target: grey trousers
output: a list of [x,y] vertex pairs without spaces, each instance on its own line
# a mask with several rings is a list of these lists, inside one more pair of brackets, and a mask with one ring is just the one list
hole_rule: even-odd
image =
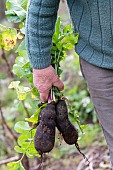
[[93,103],[98,116],[99,121],[102,127],[107,144],[109,149],[112,168],[113,170],[113,70],[104,69],[93,65],[82,59],[80,59],[81,70],[83,75],[86,80]]

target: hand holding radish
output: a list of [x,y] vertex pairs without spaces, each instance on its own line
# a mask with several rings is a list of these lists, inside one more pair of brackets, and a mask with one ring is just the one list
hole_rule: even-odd
[[[76,43],[76,39],[74,34],[70,26],[68,26],[62,31],[60,30],[61,28],[60,18],[58,18],[56,25],[56,31],[53,36],[52,43],[53,41],[53,45],[51,49],[51,54],[52,58],[51,62],[51,66],[48,67],[43,69],[33,69],[33,81],[35,86],[38,90],[40,94],[40,99],[45,102],[46,102],[46,106],[42,109],[41,110],[39,116],[39,123],[37,127],[36,133],[34,137],[34,144],[35,148],[41,156],[45,153],[49,152],[53,149],[55,141],[55,127],[57,127],[63,137],[65,142],[70,145],[75,145],[78,150],[83,156],[88,162],[88,160],[85,156],[80,150],[78,143],[78,131],[75,127],[70,121],[68,115],[68,109],[66,101],[65,103],[66,98],[65,97],[59,90],[63,90],[64,86],[62,81],[59,78],[62,72],[61,68],[60,67],[60,62],[63,61],[66,55],[66,51],[72,49]],[[56,86],[57,88],[53,87]],[[70,33],[68,32],[71,31]]]
[[40,94],[40,99],[45,102],[46,102],[49,94],[49,90],[53,87],[51,86],[54,86],[58,87],[59,90],[63,90],[64,86],[63,82],[59,79],[57,73],[56,75],[55,69],[51,66],[48,67],[43,69],[33,69],[33,81],[35,86],[38,90]]

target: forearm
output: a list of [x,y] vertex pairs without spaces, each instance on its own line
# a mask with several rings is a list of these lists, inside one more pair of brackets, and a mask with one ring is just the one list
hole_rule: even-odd
[[59,3],[60,0],[30,0],[30,1],[27,14],[26,27],[26,45],[28,53],[28,56],[30,60],[31,66],[34,68],[45,68],[49,66],[51,62],[51,60],[50,52],[52,41],[52,37],[54,30],[57,14]]

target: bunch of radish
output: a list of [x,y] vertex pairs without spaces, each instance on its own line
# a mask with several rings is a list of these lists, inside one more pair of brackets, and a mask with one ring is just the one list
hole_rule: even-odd
[[[50,92],[50,94],[48,97],[48,102],[45,108],[42,109],[39,115],[39,122],[34,139],[34,144],[35,148],[41,156],[43,153],[47,153],[49,152],[53,149],[55,141],[55,133],[56,127],[60,132],[65,142],[70,145],[75,145],[79,152],[86,158],[84,154],[82,153],[81,152],[78,143],[78,131],[75,127],[70,121],[68,115],[68,108],[65,99],[64,95],[55,87],[53,87]],[[66,26],[63,30],[60,19],[61,18],[58,18],[56,23],[55,32],[52,39],[53,45],[51,49],[52,62],[51,63],[59,77],[61,76],[62,71],[60,67],[60,61],[64,60],[66,53],[67,50],[71,50],[74,47],[78,40],[78,35],[74,35],[71,25]]]

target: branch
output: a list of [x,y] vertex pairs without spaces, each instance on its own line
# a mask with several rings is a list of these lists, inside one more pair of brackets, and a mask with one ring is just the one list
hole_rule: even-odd
[[[17,144],[17,139],[18,139],[16,135],[8,125],[7,122],[6,122],[3,114],[1,100],[0,103],[0,110],[2,121],[3,128],[5,129],[5,127],[6,127],[12,136],[13,138],[16,142]],[[27,157],[28,156],[24,156],[23,161],[22,159],[23,166],[26,168],[24,169],[29,169],[29,161]],[[6,160],[0,161],[1,164],[0,165],[3,164],[5,164],[12,161],[16,161],[19,160],[19,157],[12,157],[14,158],[10,158]]]
[[46,163],[42,163],[41,165],[41,163],[34,167],[31,167],[30,170],[38,170],[42,169],[46,166],[48,165],[47,161]]
[[10,66],[6,57],[4,49],[2,47],[2,55],[1,56],[2,58],[5,62],[7,66],[8,70],[8,71],[13,79],[14,77],[14,75],[11,70]]
[[10,133],[15,141],[17,142],[17,137],[12,130],[8,125],[7,122],[6,122],[3,114],[1,100],[0,103],[0,111],[3,124],[3,126],[7,128]]
[[25,105],[24,101],[22,101],[23,106],[26,112],[28,119],[30,116],[30,114],[26,106]]
[[19,160],[19,156],[14,156],[16,157],[13,157],[3,160],[0,161],[0,165],[6,164],[13,161],[18,161]]

